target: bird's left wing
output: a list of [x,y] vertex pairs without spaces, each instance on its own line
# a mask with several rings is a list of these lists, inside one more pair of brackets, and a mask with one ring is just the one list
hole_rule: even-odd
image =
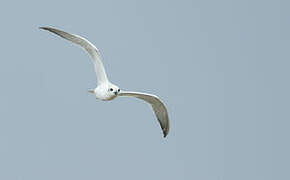
[[96,73],[98,84],[98,85],[108,82],[108,80],[103,63],[102,62],[100,54],[97,48],[91,43],[86,39],[80,36],[73,34],[65,32],[64,31],[49,27],[40,27],[40,29],[46,30],[56,34],[61,37],[70,41],[78,45],[86,50],[92,58],[92,62],[93,62]]
[[135,92],[122,91],[117,95],[120,96],[126,96],[133,97],[141,99],[145,101],[151,105],[154,112],[159,122],[163,132],[164,137],[166,137],[169,131],[169,122],[168,113],[166,107],[163,103],[157,96],[150,94]]

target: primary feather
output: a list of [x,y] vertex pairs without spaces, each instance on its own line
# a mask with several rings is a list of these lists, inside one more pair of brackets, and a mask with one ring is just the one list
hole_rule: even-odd
[[169,122],[168,113],[166,107],[163,103],[157,96],[150,94],[135,92],[122,91],[117,95],[120,96],[126,96],[133,97],[141,99],[145,101],[151,105],[154,112],[158,120],[160,125],[163,132],[164,137],[166,137],[169,131]]
[[40,29],[46,30],[58,35],[59,36],[76,44],[85,49],[89,54],[92,58],[92,62],[93,62],[97,78],[98,84],[98,85],[108,82],[108,79],[105,71],[104,66],[102,62],[100,54],[98,50],[94,45],[84,38],[80,36],[73,34],[68,33],[54,28],[46,27],[40,27]]

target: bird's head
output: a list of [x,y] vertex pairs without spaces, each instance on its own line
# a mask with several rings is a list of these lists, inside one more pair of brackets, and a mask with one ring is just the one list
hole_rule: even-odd
[[113,96],[117,96],[119,94],[120,90],[121,89],[117,86],[111,83],[108,85],[108,86],[107,90],[110,95]]

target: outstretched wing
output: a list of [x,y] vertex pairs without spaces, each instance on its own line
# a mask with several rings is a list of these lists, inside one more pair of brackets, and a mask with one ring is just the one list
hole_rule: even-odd
[[56,34],[63,38],[68,40],[80,46],[86,50],[92,58],[92,59],[96,73],[98,84],[99,85],[108,81],[108,80],[103,64],[101,60],[100,54],[98,50],[94,45],[84,38],[77,35],[71,34],[54,28],[46,27],[40,27],[40,29],[46,30]]
[[151,105],[154,112],[159,122],[163,132],[164,137],[166,137],[169,131],[169,121],[168,114],[167,110],[165,106],[160,99],[156,96],[151,94],[147,94],[143,93],[135,92],[122,91],[117,95],[120,96],[126,96],[133,97],[141,99],[145,101]]

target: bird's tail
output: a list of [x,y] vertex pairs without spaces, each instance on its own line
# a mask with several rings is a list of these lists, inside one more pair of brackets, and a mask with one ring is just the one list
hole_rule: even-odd
[[95,93],[94,89],[89,89],[88,92],[94,94]]

